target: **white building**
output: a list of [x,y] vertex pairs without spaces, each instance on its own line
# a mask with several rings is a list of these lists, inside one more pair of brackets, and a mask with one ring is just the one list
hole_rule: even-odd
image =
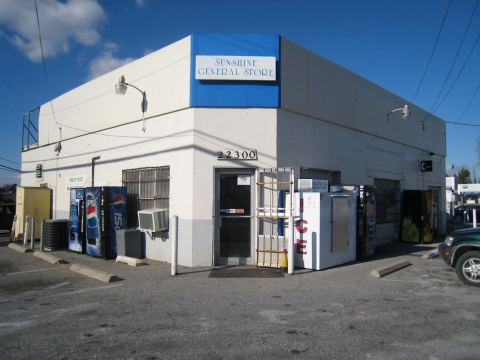
[[[433,190],[437,195],[440,234],[445,231],[445,164],[446,146],[445,123],[410,103],[411,116],[406,119],[392,110],[402,108],[408,102],[351,72],[277,35],[232,35],[194,34],[80,86],[43,105],[40,110],[38,144],[25,148],[22,154],[22,186],[47,186],[53,189],[53,213],[56,218],[68,218],[69,186],[91,185],[92,158],[100,156],[95,162],[95,185],[129,185],[132,198],[139,197],[140,207],[169,207],[171,215],[179,215],[179,264],[189,266],[211,265],[236,257],[235,245],[248,250],[247,261],[253,262],[255,238],[251,227],[255,195],[253,174],[256,168],[294,167],[296,177],[327,178],[332,183],[377,185],[377,238],[380,243],[398,239],[402,190]],[[142,132],[141,94],[131,87],[124,96],[116,95],[114,87],[121,75],[131,84],[146,92],[148,103],[145,119],[146,131]],[[147,256],[158,260],[169,260],[170,244],[168,239],[147,240]],[[243,209],[241,224],[226,218],[221,220],[223,203],[231,201]],[[432,160],[433,172],[422,172],[420,163],[425,160]],[[37,179],[35,169],[41,163],[43,172]],[[61,139],[61,151],[57,154],[55,147]],[[231,159],[219,159],[220,152],[225,156]],[[238,175],[246,176],[241,184]],[[151,170],[124,171],[144,168]]]

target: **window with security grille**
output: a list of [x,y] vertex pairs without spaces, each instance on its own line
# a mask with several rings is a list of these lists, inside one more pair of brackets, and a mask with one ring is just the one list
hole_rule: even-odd
[[138,222],[137,211],[155,208],[169,208],[170,178],[170,166],[163,166],[161,167],[153,167],[132,169],[122,170],[122,183],[127,189],[128,202],[129,206],[127,211],[128,227],[134,227],[138,226]]
[[341,184],[341,172],[339,171],[326,170],[322,169],[301,167],[300,170],[300,178],[303,179],[327,180],[329,185],[336,185]]

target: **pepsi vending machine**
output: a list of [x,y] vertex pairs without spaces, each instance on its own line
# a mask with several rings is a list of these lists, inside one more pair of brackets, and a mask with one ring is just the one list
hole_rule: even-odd
[[68,227],[69,229],[68,248],[69,250],[81,253],[85,253],[85,233],[84,214],[85,192],[84,188],[71,188],[70,191],[70,208],[69,223]]
[[116,229],[125,229],[127,226],[126,204],[127,194],[126,187],[90,187],[85,189],[85,198],[86,236],[86,254],[107,259],[116,258]]
[[364,260],[372,257],[375,255],[376,243],[376,188],[373,186],[362,185],[358,187],[357,218],[358,223],[357,230],[357,259]]

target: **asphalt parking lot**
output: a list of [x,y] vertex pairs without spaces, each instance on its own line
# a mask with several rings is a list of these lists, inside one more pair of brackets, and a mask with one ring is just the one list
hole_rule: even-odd
[[[319,272],[300,272],[291,277],[269,278],[211,278],[209,269],[180,269],[182,275],[172,278],[168,264],[149,261],[147,266],[133,268],[126,265],[70,253],[61,253],[71,262],[78,262],[116,273],[122,280],[111,283],[103,283],[67,270],[70,265],[52,265],[31,255],[14,252],[2,242],[0,248],[0,359],[95,359],[99,358],[130,359],[240,359],[248,358],[285,359],[478,359],[480,352],[480,302],[479,289],[462,285],[453,271],[445,266],[440,259],[423,260],[415,250],[385,253],[378,259]],[[380,279],[371,277],[369,273],[383,264],[406,258],[414,265]]]

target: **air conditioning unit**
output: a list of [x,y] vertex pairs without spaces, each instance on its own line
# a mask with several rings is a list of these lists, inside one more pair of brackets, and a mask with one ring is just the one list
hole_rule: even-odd
[[140,230],[144,231],[148,231],[155,232],[168,230],[169,224],[169,209],[152,208],[154,209],[149,209],[138,211],[138,221]]

